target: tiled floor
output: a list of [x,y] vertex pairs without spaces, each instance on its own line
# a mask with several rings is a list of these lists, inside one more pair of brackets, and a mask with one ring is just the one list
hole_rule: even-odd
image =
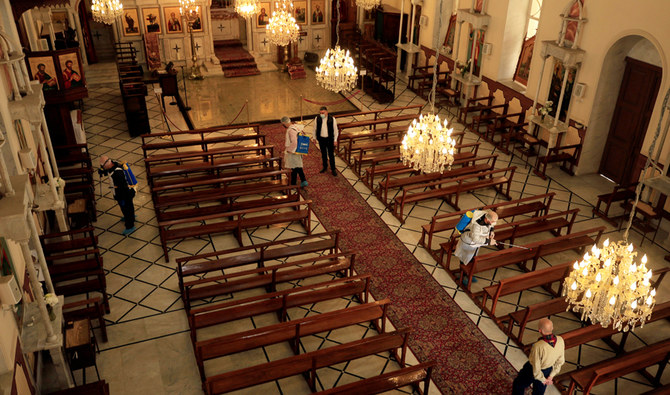
[[[100,84],[88,74],[89,97],[85,102],[84,120],[91,154],[97,157],[104,154],[130,162],[142,186],[135,200],[138,230],[129,237],[122,237],[121,213],[104,184],[97,208],[100,214],[95,224],[103,255],[112,314],[107,315],[109,342],[100,344],[98,360],[101,376],[109,382],[113,393],[133,394],[148,393],[201,393],[199,377],[188,333],[188,326],[178,291],[174,258],[238,245],[232,236],[219,236],[182,241],[173,245],[170,262],[163,261],[152,202],[145,182],[140,139],[129,137],[116,84]],[[445,203],[431,201],[408,207],[408,221],[402,225],[338,158],[339,169],[418,259],[509,361],[518,369],[528,359],[467,296],[459,290],[447,274],[417,242],[420,236],[420,226],[437,213],[452,211]],[[608,226],[608,236],[618,240],[621,236],[613,227],[590,214],[596,195],[611,188],[609,182],[596,175],[570,177],[556,168],[549,168],[549,179],[544,181],[532,174],[519,159],[500,154],[497,166],[518,165],[512,190],[514,198],[555,191],[554,210],[581,208],[576,226],[577,230],[603,225]],[[240,97],[245,78],[233,80],[212,76],[201,82],[188,82],[191,101],[193,119],[198,127],[228,123],[239,107],[223,108],[219,101],[222,96]],[[249,101],[258,101],[262,107],[250,107],[250,120],[276,119],[280,113],[298,117],[300,108],[275,98],[286,92],[305,92],[314,79],[291,81],[281,74],[273,72],[256,76],[274,82],[259,86]],[[318,372],[321,385],[326,388],[390,369],[395,364],[386,357],[377,356]],[[603,344],[593,343],[568,352],[565,371],[613,355]],[[233,362],[225,357],[207,366],[208,371],[218,372],[242,361],[264,361],[287,353],[282,347],[270,347],[259,353],[249,353]],[[361,109],[373,109],[426,103],[399,85],[396,101],[390,105],[379,105],[366,95],[351,101]],[[250,231],[245,236],[245,244],[296,236],[304,232],[299,225],[285,229],[280,227]],[[597,389],[597,393],[620,394],[639,393],[646,387],[640,375],[634,374]],[[308,393],[303,379],[295,378],[257,387],[245,393]],[[637,330],[627,346],[631,348],[652,341],[661,333],[668,333],[669,324],[659,322]],[[462,197],[461,207],[467,208],[501,201],[492,191],[482,191]],[[645,241],[643,249],[650,258],[652,269],[665,266],[666,243],[655,244]],[[546,299],[543,294],[525,292],[521,300],[506,298],[499,312],[515,310],[518,306]],[[153,131],[165,130],[157,99],[151,93],[147,99]],[[352,334],[335,332],[324,338],[314,338],[303,345],[310,350],[324,342],[343,342]],[[557,333],[579,327],[579,323],[571,316],[562,314],[554,319]],[[477,290],[515,272],[511,270],[503,270],[481,278],[473,287]],[[246,320],[216,330],[216,334],[264,324],[262,317],[258,322]],[[309,90],[312,100],[327,102],[339,99],[319,88]],[[542,261],[541,267],[579,259],[573,252]],[[668,282],[658,292],[658,302],[668,301]],[[177,125],[181,123],[175,107],[168,105],[168,115]],[[300,315],[332,306],[317,306],[293,312]],[[495,150],[484,142],[479,152],[484,155]],[[629,239],[638,245],[641,236],[633,230]],[[531,342],[537,333],[529,329],[524,339]],[[263,108],[263,98],[271,97],[271,107]],[[323,230],[317,219],[313,218],[315,231]],[[667,233],[657,235],[656,242],[665,241]],[[478,137],[468,133],[465,141],[476,141]],[[361,326],[358,339],[370,329]],[[302,109],[303,113],[316,113],[315,109]],[[444,110],[441,115],[450,117]],[[665,383],[670,374],[666,371]]]

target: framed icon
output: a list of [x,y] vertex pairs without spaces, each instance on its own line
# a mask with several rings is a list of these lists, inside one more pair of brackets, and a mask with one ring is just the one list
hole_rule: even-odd
[[259,13],[255,16],[256,22],[256,27],[259,28],[264,27],[268,24],[271,12],[271,2],[260,2],[260,9]]
[[199,8],[198,11],[193,11],[186,17],[188,25],[190,26],[193,32],[202,32],[203,30],[202,20],[200,10]]
[[73,88],[81,87],[85,86],[85,82],[81,68],[81,64],[78,52],[69,52],[71,53],[60,54],[58,57],[58,63],[59,63],[63,79],[63,89],[67,90]]
[[122,31],[124,36],[137,36],[141,35],[139,26],[140,26],[137,8],[124,8],[122,19]]
[[166,30],[167,34],[183,33],[183,29],[182,27],[183,21],[181,16],[179,7],[164,7],[163,10],[164,14],[164,18],[166,25]]
[[312,0],[311,5],[311,25],[320,24],[325,24],[325,0]]
[[156,33],[161,34],[162,32],[160,21],[159,7],[151,7],[149,8],[143,8],[142,11],[143,19],[143,23],[145,27],[145,32],[150,33]]
[[299,24],[306,24],[307,22],[307,1],[301,1],[303,0],[299,1],[295,1],[294,4],[294,18],[296,19],[296,23]]
[[43,91],[57,91],[59,87],[56,68],[54,62],[54,58],[51,56],[37,56],[33,57],[28,57],[28,62],[30,70],[30,75],[32,79],[40,82]]

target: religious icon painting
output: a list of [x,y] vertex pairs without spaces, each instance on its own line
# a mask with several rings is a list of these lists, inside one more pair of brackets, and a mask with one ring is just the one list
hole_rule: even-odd
[[121,17],[122,23],[122,31],[124,36],[140,36],[140,26],[137,8],[124,8],[123,12],[123,16]]
[[311,0],[311,25],[320,24],[325,24],[325,0]]
[[264,28],[268,24],[271,13],[271,2],[260,2],[260,9],[259,14],[255,15],[256,23],[256,28]]
[[53,56],[38,56],[36,57],[29,57],[28,62],[30,70],[30,75],[33,80],[39,81],[42,85],[43,91],[55,91],[59,89],[58,81]]
[[143,21],[145,28],[146,33],[156,33],[161,34],[162,32],[160,22],[160,16],[158,7],[152,7],[148,8],[143,8],[142,11],[143,17]]
[[68,89],[80,87],[83,87],[85,83],[78,54],[78,52],[70,52],[58,56],[58,60],[63,78],[63,89]]
[[203,30],[202,20],[200,10],[196,11],[192,11],[190,15],[187,16],[188,24],[190,24],[191,28],[193,32],[202,32]]
[[166,26],[166,30],[167,34],[183,33],[183,20],[182,20],[179,7],[164,7],[163,10],[164,14],[164,18]]
[[295,1],[294,4],[294,15],[297,24],[306,24],[307,20],[306,16],[307,14],[307,1]]
[[54,32],[64,32],[69,26],[68,12],[65,10],[52,10],[51,17],[52,24],[53,26]]

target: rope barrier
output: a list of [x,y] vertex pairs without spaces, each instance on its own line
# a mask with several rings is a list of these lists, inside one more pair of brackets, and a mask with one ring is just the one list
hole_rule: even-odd
[[229,126],[233,124],[237,119],[244,109],[246,106],[247,108],[248,100],[241,108],[237,115],[234,118],[228,125]]
[[309,103],[319,105],[325,105],[323,106],[330,105],[334,105],[346,102],[347,101],[355,96],[362,91],[358,90],[357,91],[353,93],[349,96],[339,100],[332,102],[319,102],[303,98],[301,99]]
[[157,93],[155,93],[156,98],[158,103],[158,107],[160,108],[161,112],[166,120],[171,124],[178,130],[176,131],[182,131],[180,127],[173,122],[168,116],[162,107],[160,99]]

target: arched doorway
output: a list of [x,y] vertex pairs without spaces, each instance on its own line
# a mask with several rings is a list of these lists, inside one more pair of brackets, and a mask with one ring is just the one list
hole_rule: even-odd
[[626,182],[644,141],[662,77],[661,56],[652,42],[640,35],[631,35],[622,38],[612,45],[604,59],[600,77],[594,99],[594,106],[590,119],[589,130],[594,132],[586,142],[585,151],[594,153],[582,157],[583,161],[580,165],[580,174],[598,172],[618,183]]

